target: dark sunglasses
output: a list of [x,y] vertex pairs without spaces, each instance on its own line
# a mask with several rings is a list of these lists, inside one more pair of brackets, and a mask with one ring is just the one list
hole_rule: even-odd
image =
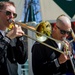
[[64,35],[65,34],[69,34],[67,35],[71,34],[72,31],[67,31],[60,29],[57,25],[57,27],[60,31],[60,33]]
[[[12,14],[12,12],[8,11],[5,11],[5,12],[7,16]],[[15,19],[17,16],[16,12],[15,14],[14,12],[13,15]],[[0,11],[2,11],[1,9]]]

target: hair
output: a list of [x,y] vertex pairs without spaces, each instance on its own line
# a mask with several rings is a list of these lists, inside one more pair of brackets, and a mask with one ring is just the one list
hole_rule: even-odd
[[11,5],[15,7],[15,6],[14,2],[10,1],[1,1],[0,4],[0,10],[4,9],[8,6]]

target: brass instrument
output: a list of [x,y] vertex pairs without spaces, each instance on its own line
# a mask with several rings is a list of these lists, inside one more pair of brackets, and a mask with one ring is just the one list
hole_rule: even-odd
[[[30,26],[26,24],[19,22],[15,21],[15,22],[11,20],[10,22],[14,24],[20,25],[22,27],[30,30],[36,33],[36,39],[31,37],[32,36],[29,36],[26,34],[23,35],[25,36],[40,43],[44,45],[57,51],[63,54],[64,54],[64,52],[49,45],[45,43],[43,42],[48,39],[48,38],[54,40],[55,41],[59,41],[50,37],[52,32],[52,28],[51,24],[47,21],[44,21],[38,24],[35,28],[32,26]],[[60,41],[58,42],[62,43],[64,42]]]
[[[51,24],[47,21],[43,21],[45,22],[42,22],[36,26],[36,31],[37,31],[48,36],[50,36],[52,32],[52,29]],[[38,41],[39,39],[41,42],[46,40],[48,38],[45,36],[40,35],[42,34],[36,33],[36,37]]]
[[[63,54],[65,53],[65,52],[62,51],[49,45],[43,42],[48,39],[48,38],[54,40],[54,41],[58,41],[59,40],[56,40],[50,37],[52,32],[52,28],[51,24],[47,21],[44,21],[38,24],[35,28],[26,24],[19,22],[15,22],[17,21],[11,23],[14,23],[21,26],[22,27],[30,30],[36,33],[36,38],[38,39],[32,38],[33,37],[26,35],[28,34],[24,34],[24,36],[25,36],[40,43],[48,47],[53,49],[54,50]],[[69,55],[72,66],[74,73],[75,73],[74,65],[70,56],[70,54],[68,50],[68,48],[66,44],[64,44],[66,48],[66,52],[67,55]],[[64,43],[60,41],[59,41],[60,43]],[[70,41],[69,43],[71,43]]]

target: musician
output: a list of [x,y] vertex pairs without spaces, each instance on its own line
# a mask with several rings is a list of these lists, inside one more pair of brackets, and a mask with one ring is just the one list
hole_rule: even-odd
[[[53,39],[48,39],[45,41],[43,42],[55,48],[64,52],[65,53],[61,53],[57,51],[52,48],[50,48],[40,43],[36,42],[34,44],[32,47],[32,64],[33,74],[36,75],[66,75],[67,73],[71,75],[72,74],[74,75],[73,68],[71,63],[70,56],[72,57],[73,50],[71,45],[69,43],[66,38],[70,33],[71,35],[72,30],[71,32],[71,23],[68,17],[64,15],[60,15],[56,20],[56,25],[54,25],[53,29],[52,27],[52,32],[51,37],[57,40],[58,41],[51,40]],[[60,43],[59,41],[63,42],[64,43]],[[73,61],[73,58],[72,59]]]
[[10,24],[10,19],[14,21],[14,20],[17,16],[16,11],[15,7],[16,8],[14,3],[10,1],[6,2],[2,1],[4,2],[0,2],[0,75],[18,75],[18,70],[17,72],[18,68],[18,62],[20,64],[24,64],[27,59],[27,51],[25,49],[24,43],[22,39],[23,37],[22,36],[24,33],[21,28],[21,27],[17,25],[13,25],[15,26],[8,32],[6,32],[6,30],[9,26],[11,23]]

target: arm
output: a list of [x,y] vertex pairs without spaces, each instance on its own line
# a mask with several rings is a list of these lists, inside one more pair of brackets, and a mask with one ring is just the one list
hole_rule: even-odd
[[6,51],[9,44],[11,40],[7,37],[5,36],[4,38],[0,33],[0,62],[4,63],[2,62],[5,62],[1,60],[5,57],[5,55]]
[[[46,49],[46,47],[42,45],[38,44],[34,44],[36,45],[33,45],[32,50],[32,62],[33,72],[36,73],[42,73],[40,72],[44,73],[42,72],[46,73],[44,72],[51,74],[49,73],[53,74],[57,69],[59,69],[59,63],[57,58],[55,58],[56,55],[52,52],[55,51],[49,48]],[[58,65],[58,66],[56,65],[57,63]]]
[[[7,36],[13,41],[14,41],[14,46],[13,47],[11,43],[13,42],[10,43],[12,47],[12,53],[14,57],[14,61],[15,59],[18,63],[22,64],[25,63],[25,62],[27,58],[27,50],[25,48],[24,39],[22,40],[18,40],[22,37],[24,33],[24,32],[21,27],[22,26],[15,25],[13,29],[8,32]],[[14,38],[18,39],[15,41],[14,40],[16,39]],[[9,58],[10,60],[10,57]]]
[[26,46],[24,42],[24,39],[20,39],[24,37],[19,37],[21,38],[17,38],[16,45],[17,46],[15,46],[13,51],[14,51],[15,58],[18,63],[20,64],[24,64],[26,62],[28,55],[27,56],[28,52],[25,48]]

